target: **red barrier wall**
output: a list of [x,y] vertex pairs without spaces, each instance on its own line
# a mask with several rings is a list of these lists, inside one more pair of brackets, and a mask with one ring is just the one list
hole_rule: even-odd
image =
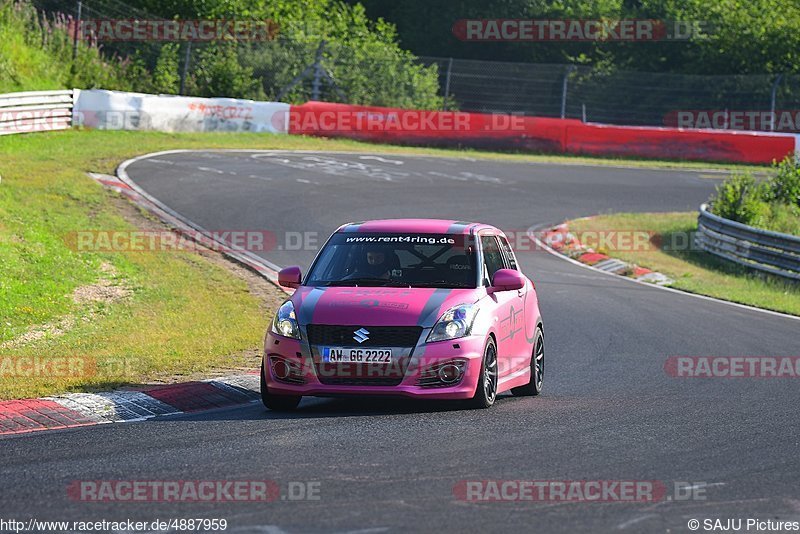
[[770,163],[774,160],[781,160],[795,151],[795,135],[755,132],[706,130],[686,130],[650,127],[630,127],[594,124],[581,124],[567,127],[566,152],[578,154],[633,156],[638,157],[750,163]]
[[340,137],[376,142],[433,146],[459,146],[481,148],[519,149],[540,152],[583,154],[751,163],[769,163],[775,159],[779,160],[795,152],[795,135],[733,131],[693,130],[647,127],[630,127],[583,123],[578,120],[455,112],[425,111],[317,102],[309,102],[299,106],[291,106],[288,122],[288,133],[295,134]]

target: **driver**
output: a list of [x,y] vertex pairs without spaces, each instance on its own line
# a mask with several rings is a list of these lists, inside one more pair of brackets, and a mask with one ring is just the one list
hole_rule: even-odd
[[389,279],[391,267],[389,264],[385,250],[379,247],[374,247],[366,249],[364,261],[362,263],[361,272],[370,277],[379,278],[384,278]]

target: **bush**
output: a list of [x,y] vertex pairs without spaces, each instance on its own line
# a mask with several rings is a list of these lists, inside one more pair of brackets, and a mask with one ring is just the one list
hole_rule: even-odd
[[265,100],[265,94],[258,79],[254,76],[253,68],[239,62],[236,44],[219,44],[215,43],[205,47],[196,55],[195,64],[187,81],[187,92],[192,95],[206,97],[220,97],[243,98],[258,100]]
[[410,53],[403,51],[395,51],[381,54],[376,45],[363,50],[347,48],[337,54],[336,63],[331,70],[338,87],[343,91],[347,102],[356,104],[421,109],[441,109],[444,100],[439,95],[438,68],[435,64],[427,67],[414,62],[414,58]]
[[800,167],[793,158],[789,157],[775,165],[775,174],[760,184],[749,174],[734,175],[718,186],[715,194],[711,199],[711,211],[718,216],[745,224],[782,233],[800,235]]
[[716,193],[712,200],[712,209],[714,214],[727,219],[754,226],[768,214],[768,206],[765,201],[768,196],[769,186],[764,183],[758,184],[750,174],[740,174],[731,177],[716,188]]
[[788,157],[777,165],[777,174],[771,179],[771,191],[773,199],[778,202],[795,206],[800,208],[800,167],[794,158]]
[[179,45],[176,43],[170,43],[163,46],[160,51],[153,72],[153,92],[164,94],[178,94],[180,87],[180,81],[179,70],[180,66],[179,53]]

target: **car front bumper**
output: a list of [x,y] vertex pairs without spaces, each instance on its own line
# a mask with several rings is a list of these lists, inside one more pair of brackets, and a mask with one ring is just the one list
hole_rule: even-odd
[[[265,340],[264,374],[269,393],[279,395],[310,396],[398,396],[435,399],[467,399],[473,397],[480,375],[485,339],[478,336],[469,336],[453,340],[430,343],[419,342],[415,348],[399,382],[394,385],[370,385],[354,380],[346,385],[322,384],[314,350],[305,342],[276,335],[269,331]],[[427,369],[450,362],[463,362],[462,378],[452,385],[439,384],[434,387],[423,387],[418,383]],[[275,362],[287,362],[286,367],[275,367]],[[287,367],[292,369],[290,376],[284,376]],[[350,372],[343,369],[342,373]]]

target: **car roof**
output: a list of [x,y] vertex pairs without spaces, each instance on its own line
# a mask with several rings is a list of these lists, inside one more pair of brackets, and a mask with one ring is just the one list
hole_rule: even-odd
[[381,219],[375,220],[347,223],[339,227],[337,232],[392,233],[463,234],[473,234],[481,230],[488,230],[502,235],[501,231],[495,227],[487,224],[463,221],[440,219]]

